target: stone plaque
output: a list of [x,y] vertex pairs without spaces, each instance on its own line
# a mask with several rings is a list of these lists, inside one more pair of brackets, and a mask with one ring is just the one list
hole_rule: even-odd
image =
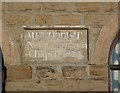
[[23,48],[23,61],[29,61],[44,62],[48,61],[59,62],[78,62],[83,60],[87,60],[88,58],[88,36],[87,29],[82,30],[78,29],[56,29],[52,28],[54,29],[36,29],[38,30],[31,29],[33,30],[28,29],[24,31],[23,38],[23,43],[24,41]]

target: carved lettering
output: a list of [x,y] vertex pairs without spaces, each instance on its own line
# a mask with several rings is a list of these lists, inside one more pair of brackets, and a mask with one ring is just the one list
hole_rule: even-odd
[[27,60],[30,58],[41,61],[40,60],[44,61],[53,60],[63,60],[69,58],[71,58],[77,61],[79,60],[86,59],[87,59],[87,30],[26,30],[24,36],[24,55],[24,59],[27,58]]

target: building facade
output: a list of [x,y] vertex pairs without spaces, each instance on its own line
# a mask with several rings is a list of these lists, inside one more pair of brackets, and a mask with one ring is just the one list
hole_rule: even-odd
[[26,2],[22,3],[8,2],[3,2],[2,5],[2,48],[4,56],[5,63],[7,70],[6,91],[108,91],[108,68],[109,64],[108,63],[108,59],[110,47],[115,37],[118,32],[118,3],[112,2],[68,2],[55,3],[39,2],[34,3]]

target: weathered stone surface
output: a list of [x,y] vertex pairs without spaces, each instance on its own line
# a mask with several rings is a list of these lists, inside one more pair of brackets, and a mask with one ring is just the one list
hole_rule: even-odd
[[6,89],[8,91],[77,91],[75,90],[84,91],[107,91],[108,87],[107,82],[99,80],[100,81],[92,80],[83,80],[85,81],[81,80],[76,82],[75,80],[48,80],[50,81],[46,80],[48,81],[40,81],[39,83],[36,81],[13,81],[15,82],[11,81],[7,81],[6,84],[7,82],[6,86],[7,84]]
[[24,66],[20,65],[22,66],[7,66],[7,74],[8,78],[6,79],[10,80],[14,80],[27,79],[31,79],[32,77],[32,68],[28,66]]
[[98,28],[102,28],[107,22],[108,24],[109,18],[111,18],[111,15],[103,14],[98,14],[100,13],[96,14],[90,14],[88,13],[84,15],[84,24],[87,26]]
[[77,12],[110,12],[117,11],[118,5],[118,3],[116,2],[81,2],[74,4],[76,5],[75,10]]
[[107,74],[108,76],[107,71],[108,73],[107,68],[108,67],[101,65],[102,66],[100,66],[94,65],[90,66],[89,70],[90,68],[90,78],[97,79],[104,79],[108,77]]
[[84,79],[86,74],[85,69],[85,67],[75,66],[66,66],[62,68],[63,77],[66,78],[80,79]]
[[53,21],[51,20],[53,20],[51,15],[36,15],[35,19],[35,23],[38,25],[42,26],[47,25],[45,26],[50,26],[54,23],[52,23]]
[[80,25],[81,23],[81,16],[78,14],[73,15],[69,14],[70,15],[56,15],[54,19],[55,21],[55,25]]
[[91,59],[94,53],[95,49],[95,44],[98,36],[99,36],[101,29],[102,28],[90,27],[89,32],[89,39],[90,37],[89,42],[89,59]]
[[15,2],[11,3],[12,2],[3,2],[3,11],[32,11],[30,10],[40,11],[41,9],[41,3],[40,3],[36,2],[38,3],[26,2],[18,2],[20,3]]
[[77,82],[74,80],[53,80],[49,81],[44,82],[46,83],[46,87],[48,91],[76,91],[77,89]]
[[116,2],[103,2],[102,5],[103,3],[103,7],[104,11],[109,12],[117,11],[118,9],[118,3]]
[[90,3],[86,2],[78,2],[80,3],[75,3],[76,6],[75,9],[76,12],[96,12],[101,10],[102,6],[101,7],[102,4],[98,2],[88,2]]
[[53,67],[48,67],[38,66],[40,67],[36,67],[36,75],[37,79],[57,79],[55,78],[59,77],[57,72],[56,71]]
[[16,49],[16,45],[14,39],[14,37],[11,31],[13,30],[5,24],[2,24],[2,28],[3,26],[2,31],[2,40],[3,52],[5,64],[10,65],[20,65],[20,60],[18,59],[20,59],[18,55],[17,56],[18,51]]
[[16,24],[20,24],[24,25],[27,24],[31,24],[32,22],[32,15],[29,13],[4,13],[2,14],[3,18],[2,16],[3,20],[3,22],[6,22],[8,24],[12,24],[10,25]]
[[50,30],[44,29],[46,30],[25,30],[24,33],[24,44],[22,48],[23,48],[23,61],[33,61],[42,62],[53,61],[57,63],[60,62],[64,63],[67,62],[77,62],[86,61],[88,57],[87,50],[88,49],[87,44],[87,30],[72,30],[74,29],[66,30],[65,29],[59,30]]
[[[8,76],[8,80],[6,86],[6,90],[11,91],[67,91],[107,91],[107,70],[108,54],[111,43],[115,36],[118,30],[118,24],[117,26],[118,21],[117,12],[117,3],[111,3],[113,2],[105,3],[100,2],[96,3],[92,2],[90,3],[86,2],[86,3],[82,2],[76,3],[39,3],[3,3],[3,40],[3,50],[5,63],[7,66]],[[20,46],[24,43],[22,42],[20,37],[23,32],[22,25],[38,25],[42,26],[44,25],[48,26],[59,25],[83,25],[89,29],[89,54],[90,60],[78,62],[78,61],[74,62],[69,56],[66,60],[61,57],[60,56],[60,60],[64,60],[63,64],[57,61],[56,62],[52,61],[48,61],[39,63],[40,59],[36,60],[30,64],[31,60],[29,58],[27,66],[25,64],[27,63],[22,60],[23,47]],[[40,42],[36,45],[36,41],[32,41],[34,46],[38,46]],[[40,46],[46,43],[48,41],[44,41]],[[32,65],[32,69],[28,66],[28,65]],[[67,42],[72,43],[72,40]],[[45,46],[41,46],[44,47],[40,50],[43,50]],[[79,67],[83,65],[84,63],[84,67]],[[59,50],[61,53],[61,49],[56,49]],[[115,14],[115,17],[111,16]],[[83,38],[87,37],[83,35]],[[77,41],[74,41],[74,45],[75,43]],[[79,55],[76,56],[80,58]],[[69,63],[68,59],[71,61]],[[27,79],[28,81],[23,81]],[[53,41],[57,41],[56,39]],[[54,52],[54,47],[53,50]]]
[[79,90],[82,91],[108,91],[108,83],[104,81],[98,80],[86,80],[82,81],[83,80],[79,81],[78,82]]
[[34,81],[7,81],[6,84],[6,91],[11,91],[10,93],[14,92],[13,91],[18,91],[16,92],[23,91],[21,92],[25,91],[29,93],[29,91],[32,91],[34,93],[33,91],[45,91],[46,89],[43,82],[38,83]]
[[62,3],[64,2],[58,3],[54,3],[56,2],[52,3],[44,3],[42,4],[43,8],[43,12],[70,12],[74,10],[74,3],[70,3],[66,2]]
[[97,39],[95,46],[95,51],[91,59],[91,63],[98,64],[107,64],[108,60],[108,57],[110,46],[118,31],[118,19],[117,15],[114,15],[109,22],[109,23],[104,26],[101,31],[100,34]]
[[13,81],[15,82],[11,81],[7,81],[6,84],[7,85],[6,88],[7,91],[76,91],[77,89],[77,82],[73,80],[49,80],[45,81],[39,81],[41,82],[33,81]]

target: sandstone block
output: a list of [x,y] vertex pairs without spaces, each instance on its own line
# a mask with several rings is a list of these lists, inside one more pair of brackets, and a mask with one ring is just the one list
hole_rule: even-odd
[[49,91],[77,91],[77,82],[73,80],[52,80],[50,81],[46,81],[46,87],[48,90]]
[[55,24],[58,25],[80,25],[81,21],[80,15],[57,15],[59,16],[55,16]]
[[113,12],[118,10],[118,3],[116,2],[103,2],[103,7],[104,11],[109,12]]
[[107,71],[107,66],[104,66],[100,65],[102,66],[93,65],[91,66],[90,67],[90,78],[99,79],[103,79],[108,77],[107,74],[108,76]]
[[36,15],[35,20],[36,24],[41,26],[48,25],[46,26],[51,26],[52,24],[52,16],[50,15]]
[[78,81],[79,90],[82,91],[108,91],[108,83],[106,81],[98,80],[87,80],[83,81],[82,80]]
[[11,27],[10,29],[7,25],[3,24],[2,35],[2,42],[3,52],[5,64],[12,65],[19,65],[20,63],[19,59],[17,59],[17,52],[15,47],[16,47],[14,44],[13,34],[9,33],[11,32]]
[[42,4],[43,8],[43,12],[69,12],[73,11],[74,7],[74,3],[65,2],[63,3],[64,2],[57,3],[53,2],[55,3],[44,3]]
[[100,2],[88,2],[90,3],[86,2],[78,2],[80,3],[75,3],[75,11],[78,12],[95,12],[100,11],[102,7]]
[[41,4],[37,2],[38,3],[26,2],[14,2],[10,3],[8,2],[4,2],[3,5],[3,11],[33,11],[31,10],[40,11],[41,9]]
[[39,66],[37,67],[36,68],[36,75],[37,79],[55,79],[59,76],[58,75],[56,71],[53,67],[49,67],[45,66],[46,67]]
[[27,24],[31,24],[32,20],[32,15],[29,13],[3,13],[2,17],[3,15],[3,22],[6,22],[8,24],[12,24],[10,25],[17,24],[23,24],[21,25]]
[[80,79],[84,79],[86,74],[85,69],[85,67],[75,66],[66,66],[62,68],[63,77],[66,78]]
[[[43,82],[39,83],[37,83],[34,81],[6,81],[6,91],[10,92],[8,93],[13,93],[13,91],[16,92],[20,92],[20,93],[24,91],[26,92],[24,93],[30,93],[31,90],[32,92],[32,93],[36,92],[37,91],[45,91],[45,87]],[[33,92],[33,91],[34,91],[35,92]]]
[[20,80],[23,79],[21,80],[26,79],[31,79],[32,77],[32,68],[28,66],[24,66],[20,65],[22,66],[7,66],[7,76],[8,78],[6,79],[11,80]]
[[87,27],[89,27],[102,28],[106,23],[107,25],[107,23],[111,17],[111,15],[103,14],[105,15],[101,14],[88,14],[90,13],[84,15],[84,22]]

